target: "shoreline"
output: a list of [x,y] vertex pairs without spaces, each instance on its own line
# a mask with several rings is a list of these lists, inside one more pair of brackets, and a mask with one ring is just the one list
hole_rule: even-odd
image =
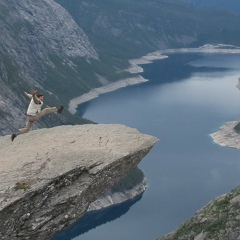
[[99,95],[117,90],[118,89],[125,87],[142,83],[149,81],[145,79],[139,75],[140,76],[132,77],[134,78],[129,78],[112,83],[109,84],[101,87],[95,88],[84,94],[78,97],[71,99],[68,106],[68,109],[70,113],[75,114],[77,110],[76,110],[79,104],[90,101],[91,100],[98,97]]
[[[151,64],[154,60],[158,60],[168,58],[167,54],[176,53],[211,53],[234,54],[240,54],[240,48],[235,48],[237,47],[222,44],[214,45],[207,44],[203,46],[198,48],[189,48],[171,49],[159,50],[148,54],[138,59],[133,59],[129,60],[130,66],[129,68],[125,70],[131,73],[139,73],[143,72],[143,68],[138,65]],[[130,78],[124,79],[105,85],[101,87],[95,88],[84,94],[74,98],[69,101],[68,108],[69,112],[74,115],[77,111],[78,105],[89,101],[100,96],[102,94],[114,91],[121,88],[129,86],[143,83],[149,81],[140,75],[137,76]]]
[[234,127],[238,124],[239,121],[233,121],[225,123],[223,126],[221,126],[217,132],[210,134],[210,135],[215,143],[225,147],[235,148],[236,149],[240,149],[240,133],[239,135],[236,131],[235,133]]
[[[95,88],[84,94],[70,100],[68,106],[68,110],[71,114],[75,114],[77,110],[78,105],[89,101],[95,98],[96,98],[102,94],[114,91],[124,87],[143,83],[149,81],[140,75],[138,75],[138,76],[130,78],[123,79],[103,86],[101,87]],[[125,70],[131,73],[139,73],[143,72],[143,68],[138,65],[143,64],[149,64],[153,62],[151,61],[167,58],[168,56],[162,54],[161,51],[155,51],[157,52],[150,53],[138,59],[135,59],[129,60],[130,66],[129,68]]]

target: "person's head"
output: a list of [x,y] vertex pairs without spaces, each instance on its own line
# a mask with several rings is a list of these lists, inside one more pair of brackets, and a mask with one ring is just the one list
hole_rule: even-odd
[[38,94],[37,96],[42,102],[44,99],[44,95],[42,94]]

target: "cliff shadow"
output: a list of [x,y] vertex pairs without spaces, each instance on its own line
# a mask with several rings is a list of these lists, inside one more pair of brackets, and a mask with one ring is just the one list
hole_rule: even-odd
[[114,220],[120,217],[126,213],[127,213],[130,208],[137,202],[141,199],[143,194],[140,195],[133,199],[117,205],[111,206],[102,210],[88,212],[80,219],[75,223],[70,226],[54,236],[51,240],[70,240],[87,232],[101,225]]

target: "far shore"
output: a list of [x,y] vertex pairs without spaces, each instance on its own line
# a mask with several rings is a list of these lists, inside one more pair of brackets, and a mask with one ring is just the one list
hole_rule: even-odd
[[[119,81],[108,84],[101,87],[95,88],[84,94],[78,97],[71,99],[68,106],[68,109],[70,113],[75,114],[77,110],[76,110],[78,105],[91,100],[98,97],[99,95],[117,90],[118,89],[129,86],[143,83],[148,81],[148,80],[139,75],[134,77],[120,80]],[[142,58],[138,59],[134,59],[129,61],[130,65],[130,67],[125,70],[131,73],[138,73],[143,72],[143,68],[138,65],[143,64],[148,64],[153,62],[151,61],[162,59],[168,57],[164,55],[163,55],[158,51],[153,53],[152,53],[142,57]]]
[[[158,60],[163,59],[169,57],[165,54],[178,53],[189,53],[193,52],[206,53],[211,53],[234,54],[240,54],[240,48],[234,48],[234,46],[229,46],[233,48],[231,48],[227,45],[219,44],[221,45],[212,45],[208,44],[198,48],[190,48],[172,49],[168,49],[156,51],[140,58],[136,59],[129,60],[130,66],[126,71],[133,73],[139,73],[143,72],[143,69],[140,65],[152,63],[154,60]],[[98,97],[99,95],[117,90],[118,89],[129,86],[143,83],[149,80],[143,78],[142,76],[138,75],[138,76],[130,78],[120,80],[116,82],[110,83],[101,87],[95,88],[84,94],[75,98],[71,99],[68,106],[69,113],[75,114],[77,110],[78,105],[91,100]]]
[[75,114],[77,110],[77,106],[82,103],[87,102],[97,97],[102,94],[117,90],[118,89],[132,85],[143,83],[147,81],[147,80],[140,76],[136,76],[138,77],[129,78],[112,83],[109,84],[98,88],[95,88],[88,92],[78,97],[74,98],[69,102],[68,109],[70,113]]
[[238,121],[231,121],[233,122],[228,122],[219,128],[219,131],[216,132],[209,135],[213,138],[213,139],[215,143],[219,144],[219,145],[233,148],[240,149],[240,134],[235,131],[234,128],[238,123]]

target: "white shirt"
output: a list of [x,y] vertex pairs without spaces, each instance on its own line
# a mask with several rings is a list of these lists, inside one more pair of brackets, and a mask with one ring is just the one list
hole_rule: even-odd
[[41,109],[43,105],[43,103],[40,99],[40,103],[38,104],[35,103],[33,99],[34,98],[32,98],[28,107],[27,111],[27,115],[35,116],[36,115],[41,112]]

